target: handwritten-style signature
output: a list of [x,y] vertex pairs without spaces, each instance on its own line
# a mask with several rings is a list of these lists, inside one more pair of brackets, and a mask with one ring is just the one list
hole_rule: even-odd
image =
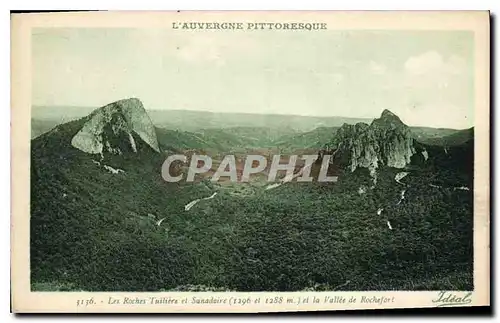
[[432,300],[433,303],[437,304],[437,307],[454,306],[464,305],[469,304],[472,302],[472,292],[467,292],[466,294],[458,295],[457,294],[457,293],[452,292],[440,291],[437,298]]

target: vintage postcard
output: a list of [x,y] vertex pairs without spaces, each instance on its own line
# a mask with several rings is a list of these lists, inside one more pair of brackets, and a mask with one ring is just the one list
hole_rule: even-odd
[[266,312],[478,306],[490,305],[489,221],[490,217],[489,13],[480,11],[434,12],[177,12],[93,12],[12,14],[12,311],[19,313],[42,312],[133,312],[137,313],[220,312]]

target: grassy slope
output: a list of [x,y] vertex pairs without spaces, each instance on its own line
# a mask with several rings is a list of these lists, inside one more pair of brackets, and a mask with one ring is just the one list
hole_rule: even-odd
[[458,131],[442,136],[430,137],[420,140],[420,141],[426,144],[440,146],[447,146],[445,147],[454,146],[459,146],[464,144],[474,138],[474,128],[470,128],[463,130]]
[[309,149],[313,148],[320,149],[324,144],[330,140],[335,132],[339,128],[335,127],[319,127],[310,131],[292,135],[286,135],[279,137],[274,143],[275,146],[279,147],[281,151],[286,152],[292,152],[304,149]]

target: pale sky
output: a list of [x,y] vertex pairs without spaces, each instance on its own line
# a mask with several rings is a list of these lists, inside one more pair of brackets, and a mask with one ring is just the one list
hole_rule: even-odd
[[473,126],[474,85],[473,80],[473,33],[457,31],[340,31],[336,30],[314,31],[269,31],[255,32],[233,31],[182,31],[166,29],[53,29],[36,29],[32,36],[33,74],[32,105],[99,107],[122,98],[135,97],[141,99],[147,109],[183,109],[219,112],[241,112],[291,114],[321,116],[376,117],[385,109],[391,110],[409,125],[457,128],[467,128]]

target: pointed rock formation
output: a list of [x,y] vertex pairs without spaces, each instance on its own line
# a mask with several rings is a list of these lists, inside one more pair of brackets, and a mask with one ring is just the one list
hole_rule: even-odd
[[374,120],[370,126],[378,142],[379,146],[381,159],[384,165],[396,168],[402,168],[411,162],[411,157],[416,151],[414,147],[414,140],[410,128],[403,123],[397,116],[388,110],[384,110],[380,118]]
[[153,125],[140,100],[133,98],[113,102],[92,112],[86,119],[86,121],[80,131],[73,137],[71,142],[72,146],[87,153],[94,154],[102,154],[105,152],[113,154],[121,154],[126,151],[137,153],[137,143],[135,138],[139,138],[154,150],[159,153],[159,148],[155,130]]
[[397,168],[403,168],[410,163],[412,155],[416,152],[410,129],[393,113],[388,110],[384,110],[380,118],[376,119],[369,125],[365,123],[358,123],[354,125],[345,124],[338,129],[332,142],[326,147],[326,151],[333,156],[332,158],[339,159],[342,163],[347,165],[352,172],[359,167],[368,168],[372,174],[381,165]]

